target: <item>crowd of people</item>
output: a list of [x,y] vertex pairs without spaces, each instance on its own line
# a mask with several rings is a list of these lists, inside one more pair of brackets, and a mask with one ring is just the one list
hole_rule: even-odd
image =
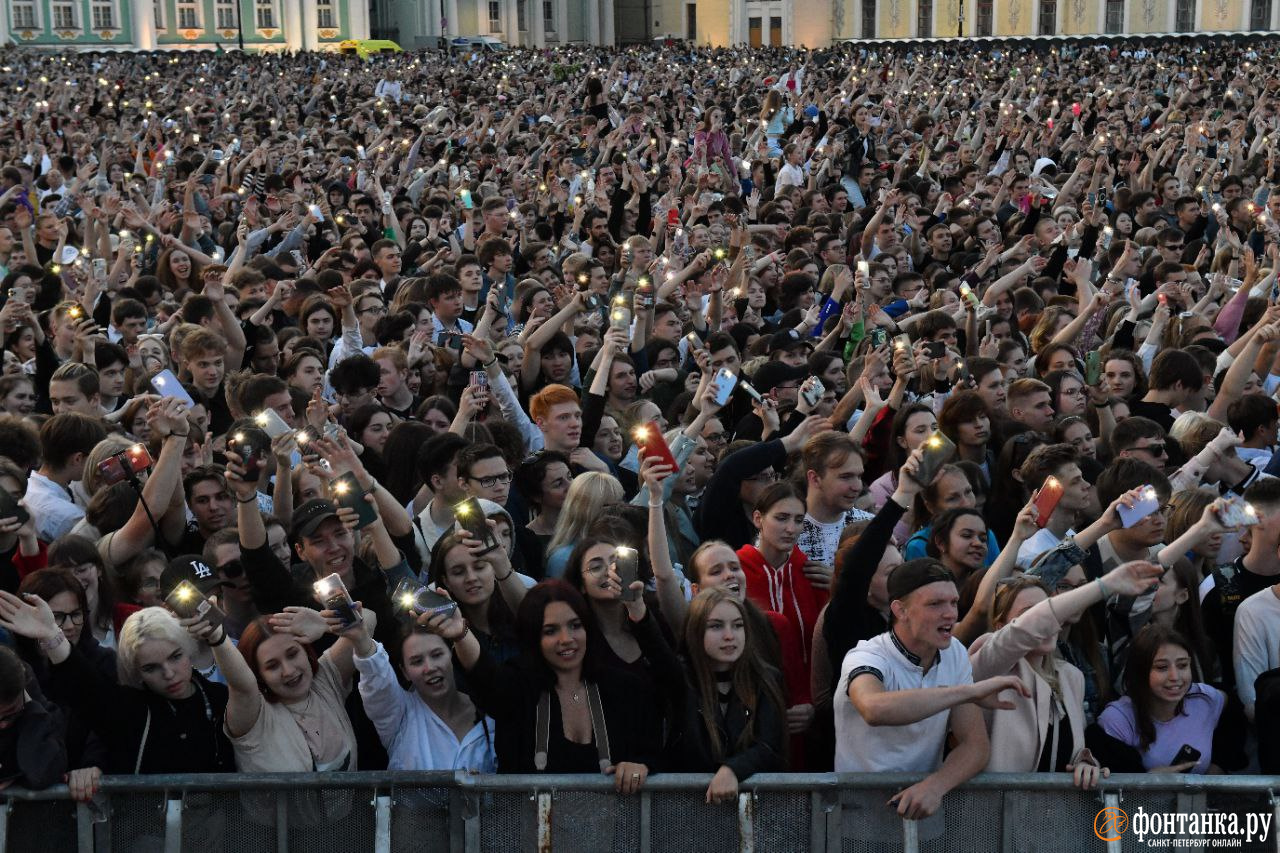
[[1279,772],[1280,668],[1280,413],[1279,43],[1205,41],[1151,44],[720,50],[683,45],[385,56],[0,52],[9,122],[0,127],[0,409],[0,783],[95,795],[102,774],[402,770],[607,774],[627,794],[661,771],[708,772],[707,802],[732,802],[742,781],[762,771],[918,772],[924,778],[891,799],[905,818],[933,816],[946,793],[980,771],[1063,773],[1087,789],[1112,772]]

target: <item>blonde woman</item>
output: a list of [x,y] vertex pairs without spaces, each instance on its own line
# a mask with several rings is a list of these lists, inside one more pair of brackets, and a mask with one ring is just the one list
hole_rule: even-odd
[[1138,595],[1148,590],[1161,574],[1160,566],[1145,562],[1128,562],[1099,579],[1055,596],[1036,578],[1024,576],[1002,581],[994,596],[990,620],[996,631],[979,637],[968,650],[975,682],[998,675],[1017,675],[1030,690],[1028,697],[1016,692],[996,710],[984,710],[992,745],[987,772],[1070,772],[1077,787],[1089,790],[1110,773],[1095,760],[1085,745],[1084,678],[1080,670],[1060,657],[1056,644],[1063,626],[1077,620],[1087,609],[1113,595]]
[[620,503],[624,500],[624,491],[619,481],[610,474],[598,472],[587,472],[573,479],[562,507],[547,548],[546,577],[562,577],[575,544],[585,536],[588,530],[609,505]]

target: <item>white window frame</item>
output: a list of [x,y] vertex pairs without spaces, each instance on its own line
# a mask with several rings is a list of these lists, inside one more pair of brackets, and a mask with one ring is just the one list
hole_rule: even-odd
[[558,33],[556,17],[556,3],[552,0],[541,0],[542,6],[544,33]]
[[237,27],[236,16],[236,3],[239,0],[214,0],[214,15],[215,29],[219,30],[230,29],[234,29]]
[[502,24],[502,5],[500,0],[488,0],[488,24],[490,33],[498,33],[503,31]]
[[[53,29],[57,30],[72,29],[81,29],[80,17],[77,3],[64,0],[57,0],[50,4],[50,12]],[[60,22],[60,17],[59,12],[67,9],[70,13],[71,22],[66,24]]]
[[317,20],[317,28],[331,29],[336,27],[336,9],[333,0],[316,0]]
[[[280,29],[282,24],[281,17],[281,11],[277,3],[272,0],[254,0],[254,17],[256,29]],[[268,12],[271,20],[267,23],[262,23],[263,12]]]
[[[115,30],[121,28],[121,17],[119,8],[115,0],[91,0],[90,7],[91,24],[94,30]],[[104,11],[109,15],[110,21],[104,25],[98,22],[99,13]]]
[[[13,30],[31,30],[42,29],[41,5],[33,0],[12,0],[11,7],[11,25]],[[26,10],[30,17],[30,24],[18,24],[18,12],[20,8]]]
[[[178,30],[193,29],[200,30],[204,29],[202,17],[202,4],[191,0],[178,0],[175,7],[176,22]],[[188,25],[184,23],[184,12],[190,12],[194,23]]]
[[167,31],[166,3],[161,0],[153,0],[152,4],[153,8],[153,21],[154,27],[157,33],[163,32]]

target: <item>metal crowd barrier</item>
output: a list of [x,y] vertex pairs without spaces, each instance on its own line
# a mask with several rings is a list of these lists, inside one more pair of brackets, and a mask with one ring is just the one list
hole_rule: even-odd
[[[761,774],[743,783],[737,803],[707,805],[704,798],[709,775],[662,774],[649,779],[637,796],[615,795],[611,779],[599,776],[475,776],[445,771],[283,775],[253,774],[106,777],[94,803],[73,803],[65,786],[39,791],[9,789],[0,801],[0,852],[155,853],[285,853],[311,850],[452,853],[506,853],[510,851],[617,851],[621,853],[863,853],[952,853],[1048,853],[1096,850],[1112,853],[1150,849],[1221,849],[1280,852],[1276,829],[1280,808],[1274,793],[1280,778],[1252,776],[1117,775],[1092,792],[1074,790],[1065,774],[994,774],[980,776],[947,796],[939,813],[926,821],[902,821],[888,804],[889,797],[920,778],[916,775]],[[1269,817],[1268,836],[1224,844],[1207,837],[1171,844],[1103,824],[1099,833],[1099,813],[1105,809],[1173,813],[1221,813]]]

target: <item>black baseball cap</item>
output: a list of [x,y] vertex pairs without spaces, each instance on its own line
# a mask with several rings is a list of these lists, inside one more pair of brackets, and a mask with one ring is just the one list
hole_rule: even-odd
[[788,351],[802,346],[811,348],[813,342],[803,337],[794,329],[774,333],[770,339],[769,354],[780,351]]
[[768,361],[759,367],[751,378],[751,384],[762,394],[769,392],[781,383],[796,380],[802,380],[810,375],[808,367],[803,365],[791,366],[779,361]]
[[890,601],[899,600],[920,588],[936,582],[946,582],[955,583],[955,579],[951,572],[937,560],[932,558],[918,558],[903,563],[892,570],[887,582],[887,590]]
[[224,584],[218,575],[217,568],[211,565],[198,555],[183,555],[172,560],[161,574],[160,581],[161,596],[167,596],[181,581],[189,581],[206,596],[215,593]]
[[337,518],[337,507],[333,502],[322,499],[313,499],[306,502],[296,509],[293,514],[290,531],[290,541],[296,543],[301,539],[314,533],[321,523],[331,517]]

